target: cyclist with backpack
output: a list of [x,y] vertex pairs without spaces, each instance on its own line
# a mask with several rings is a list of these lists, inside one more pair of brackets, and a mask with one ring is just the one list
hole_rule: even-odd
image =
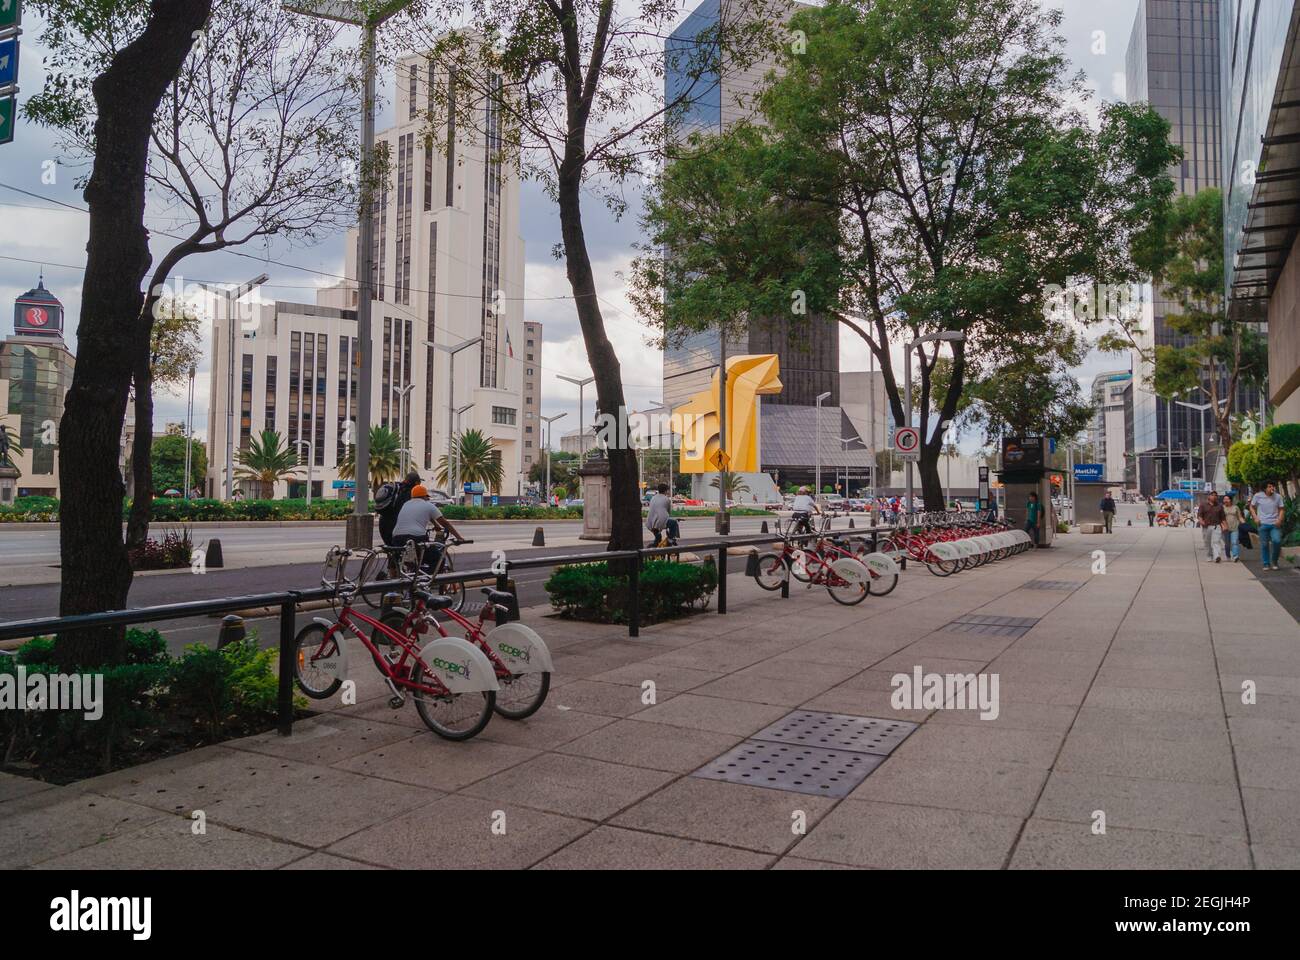
[[402,482],[391,481],[382,485],[375,495],[374,502],[379,519],[379,531],[382,542],[388,546],[394,545],[394,532],[402,507],[411,499],[413,489],[421,483],[420,475],[413,469]]

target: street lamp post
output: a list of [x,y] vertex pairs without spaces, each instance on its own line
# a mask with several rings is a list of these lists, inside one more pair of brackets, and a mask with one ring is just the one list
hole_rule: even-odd
[[404,479],[406,474],[407,466],[407,443],[408,439],[406,435],[406,407],[407,399],[416,384],[412,383],[400,388],[394,387],[390,389],[398,398],[398,427],[400,467],[400,476]]
[[[460,469],[461,465],[460,452],[460,444],[458,440],[455,446],[455,480],[452,485],[454,489],[460,486]],[[456,432],[458,436],[461,432],[461,416],[476,404],[472,402],[457,409],[455,413],[455,422]]]
[[1213,404],[1209,403],[1199,404],[1193,404],[1182,401],[1175,401],[1181,406],[1198,411],[1200,422],[1202,473],[1202,480],[1203,484],[1208,478],[1207,455],[1205,437],[1205,423],[1204,412],[1213,408]]
[[[917,338],[905,345],[905,408],[904,415],[908,425],[913,426],[911,361],[912,349],[924,343],[934,341],[960,342],[966,338],[963,332],[950,330]],[[913,511],[913,496],[914,484],[913,461],[906,460],[906,487],[905,516]],[[918,431],[918,437],[924,430],[923,423]],[[918,442],[918,449],[924,444]]]
[[839,438],[843,445],[844,477],[842,494],[847,498],[848,491],[849,469],[847,460],[848,444],[854,442],[861,442],[861,437],[856,435],[848,438],[843,437]]
[[579,453],[579,461],[585,460],[586,450],[585,440],[584,395],[585,386],[594,382],[594,376],[583,379],[575,378],[564,375],[557,374],[557,378],[578,386],[579,392],[579,429],[578,444],[580,448]]
[[373,245],[373,190],[366,180],[372,173],[374,150],[374,129],[376,90],[376,40],[378,27],[410,4],[413,0],[389,0],[370,9],[350,0],[291,0],[282,4],[286,10],[363,28],[363,60],[364,82],[360,160],[361,183],[358,226],[360,252],[357,317],[359,364],[354,476],[355,484],[354,511],[348,522],[346,544],[350,548],[369,548],[373,541],[373,520],[369,510],[369,468],[373,342],[371,324],[374,262]]
[[[481,343],[483,338],[479,336],[453,347],[437,344],[427,340],[423,341],[424,345],[433,347],[448,354],[449,358],[447,450],[447,458],[449,487],[453,486],[451,482],[451,469],[453,461],[453,437],[456,424],[452,423],[455,415],[454,388],[455,384],[454,380],[455,360],[456,354]],[[448,494],[452,494],[455,490],[449,490]]]
[[564,417],[567,413],[561,413],[550,417],[541,416],[540,418],[546,426],[546,482],[545,491],[546,505],[550,507],[551,487],[551,466],[553,422]]
[[831,396],[831,392],[827,391],[817,395],[815,403],[816,414],[815,435],[815,477],[814,504],[821,491],[821,460],[820,447],[821,425],[821,413],[823,401]]
[[184,499],[190,499],[190,492],[192,488],[191,481],[193,419],[196,366],[192,364],[189,373],[186,430],[185,469],[185,480]]
[[236,345],[234,303],[250,291],[269,280],[269,276],[264,273],[233,289],[225,291],[227,331],[227,393],[224,500],[230,501],[233,494],[234,434],[235,430],[234,410],[235,406],[235,349]]

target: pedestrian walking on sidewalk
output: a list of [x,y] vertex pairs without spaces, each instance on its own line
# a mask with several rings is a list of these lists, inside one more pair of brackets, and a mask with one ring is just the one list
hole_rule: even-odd
[[1251,509],[1259,534],[1261,546],[1261,556],[1264,570],[1280,570],[1281,531],[1284,514],[1283,498],[1278,494],[1274,482],[1268,482],[1263,491],[1256,493],[1250,502]]
[[1217,493],[1211,492],[1198,510],[1197,518],[1202,530],[1203,540],[1206,551],[1206,562],[1221,562],[1223,558],[1223,532],[1226,525],[1226,515],[1223,505],[1219,502]]
[[1038,546],[1040,541],[1039,522],[1043,511],[1037,492],[1030,492],[1027,506],[1027,517],[1024,529],[1030,534],[1035,545]]
[[1110,491],[1107,491],[1100,503],[1100,508],[1104,522],[1105,528],[1105,532],[1110,535],[1113,531],[1113,523],[1116,511],[1116,504],[1112,496]]
[[1149,523],[1149,527],[1155,527],[1156,507],[1153,497],[1149,495],[1145,498],[1146,504],[1146,509]]
[[1223,506],[1225,514],[1225,529],[1228,539],[1227,549],[1232,562],[1240,562],[1240,526],[1243,519],[1241,509],[1236,503],[1232,494],[1225,494],[1223,501]]

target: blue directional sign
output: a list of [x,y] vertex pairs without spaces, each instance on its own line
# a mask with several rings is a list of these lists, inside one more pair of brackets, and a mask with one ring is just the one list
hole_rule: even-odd
[[1073,465],[1074,475],[1075,482],[1101,482],[1104,478],[1104,465],[1092,463],[1079,463]]
[[15,35],[0,41],[0,88],[11,86],[17,83],[18,70],[19,38]]

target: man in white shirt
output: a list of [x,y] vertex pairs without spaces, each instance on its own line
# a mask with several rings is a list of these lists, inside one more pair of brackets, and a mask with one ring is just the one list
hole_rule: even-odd
[[811,520],[812,514],[821,512],[810,492],[808,487],[804,486],[799,488],[798,492],[792,504],[794,533],[812,533]]
[[1258,529],[1261,546],[1261,556],[1264,570],[1279,570],[1282,526],[1285,511],[1283,498],[1277,491],[1274,483],[1270,482],[1265,485],[1264,491],[1255,493],[1250,502],[1250,508]]
[[[428,538],[428,528],[431,524],[443,529],[455,540],[463,539],[455,528],[443,515],[437,506],[430,502],[427,488],[418,483],[411,491],[411,498],[402,507],[393,531],[393,546],[402,548],[409,542],[424,543]],[[434,569],[442,546],[432,547],[426,550],[423,564],[426,569]]]

